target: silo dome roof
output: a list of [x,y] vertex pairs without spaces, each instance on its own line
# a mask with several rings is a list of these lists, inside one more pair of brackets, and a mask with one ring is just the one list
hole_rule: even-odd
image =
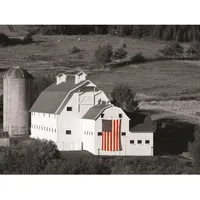
[[5,73],[4,78],[12,78],[10,79],[15,78],[20,78],[29,79],[34,77],[26,70],[17,66],[18,67],[14,67],[10,69]]

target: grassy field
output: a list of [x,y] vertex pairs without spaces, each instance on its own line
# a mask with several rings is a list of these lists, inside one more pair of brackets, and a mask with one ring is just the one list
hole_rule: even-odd
[[[112,69],[111,71],[98,71],[98,66],[94,61],[94,53],[99,44],[108,42],[112,45],[114,50],[119,47],[124,43],[127,45],[128,58],[135,53],[141,51],[146,58],[154,57],[157,52],[164,44],[160,42],[140,40],[136,39],[105,35],[85,36],[47,36],[37,35],[33,38],[36,43],[25,45],[8,46],[0,49],[0,68],[7,69],[17,65],[28,69],[34,75],[47,73],[56,73],[73,70],[79,68],[83,69],[89,74],[88,78],[93,81],[109,95],[113,87],[117,83],[128,83],[135,93],[137,93],[137,97],[140,101],[140,108],[150,110],[156,111],[153,115],[153,119],[159,119],[164,117],[175,118],[182,120],[188,120],[192,123],[199,123],[200,106],[198,100],[200,92],[200,62],[194,61],[158,61],[135,65],[130,65],[119,68]],[[11,36],[19,36],[25,33],[24,28],[17,32],[11,34],[6,26],[0,26],[0,30]],[[79,48],[81,51],[73,55],[68,51],[74,46]],[[0,78],[2,81],[3,72],[0,72]],[[2,93],[2,82],[1,80],[0,88]],[[185,48],[189,44],[183,44]],[[79,42],[77,38],[81,38]]]

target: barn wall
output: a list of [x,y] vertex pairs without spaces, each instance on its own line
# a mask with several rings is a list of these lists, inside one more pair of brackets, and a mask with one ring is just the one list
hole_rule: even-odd
[[95,142],[94,138],[95,130],[94,124],[95,126],[95,122],[96,121],[87,119],[83,119],[81,120],[82,126],[82,131],[83,135],[82,139],[83,143],[83,149],[92,152],[90,153],[94,153],[95,146],[94,145],[94,140]]
[[[102,146],[102,136],[98,136],[98,132],[102,132],[102,120],[101,115],[95,122],[95,149],[94,154],[97,155],[125,155],[125,149],[122,145],[126,144],[126,138],[125,136],[121,136],[122,151],[103,151],[101,150]],[[117,107],[111,107],[107,109],[101,114],[104,114],[104,119],[119,119],[119,114],[122,114],[121,123],[121,132],[126,132],[127,135],[129,131],[129,119],[126,115],[122,110],[121,108]]]
[[42,113],[32,112],[31,113],[31,137],[34,138],[44,139],[51,140],[55,142],[57,142],[57,116],[53,114]]

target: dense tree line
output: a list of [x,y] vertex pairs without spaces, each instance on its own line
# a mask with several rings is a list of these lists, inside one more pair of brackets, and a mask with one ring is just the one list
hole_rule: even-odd
[[41,26],[37,26],[43,34],[58,34],[77,35],[82,34],[80,35],[95,34],[107,34],[123,36],[131,36],[139,38],[144,37],[151,37],[155,39],[168,41],[171,40],[175,40],[179,42],[188,42],[200,39],[200,26],[198,25],[43,25]]

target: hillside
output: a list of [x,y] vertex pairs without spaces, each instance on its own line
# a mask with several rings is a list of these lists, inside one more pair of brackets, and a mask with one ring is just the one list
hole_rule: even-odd
[[[199,62],[177,61],[158,61],[141,64],[124,66],[124,67],[112,69],[111,71],[105,70],[104,72],[94,61],[94,53],[98,45],[109,42],[115,50],[124,43],[127,45],[128,59],[137,52],[142,52],[145,57],[154,57],[158,50],[164,45],[163,42],[158,42],[146,40],[135,39],[128,37],[121,37],[108,35],[78,36],[80,35],[64,36],[47,36],[37,35],[33,37],[36,43],[25,45],[21,45],[2,47],[0,51],[0,69],[7,69],[18,65],[25,68],[35,76],[43,74],[56,74],[65,71],[71,71],[78,68],[84,69],[89,74],[89,78],[93,81],[109,94],[116,83],[128,83],[133,90],[137,94],[137,98],[141,101],[140,105],[141,109],[146,109],[156,111],[152,118],[156,120],[165,117],[189,121],[196,124],[199,120],[200,107],[198,101],[200,90],[199,80],[200,68]],[[25,26],[14,26],[16,33],[11,33],[6,26],[0,26],[0,30],[11,36],[19,36],[25,34],[29,27]],[[73,47],[78,47],[81,51],[74,54],[68,51]],[[0,73],[1,83],[1,91],[2,89],[2,82],[3,72]],[[182,44],[187,48],[189,44]]]

